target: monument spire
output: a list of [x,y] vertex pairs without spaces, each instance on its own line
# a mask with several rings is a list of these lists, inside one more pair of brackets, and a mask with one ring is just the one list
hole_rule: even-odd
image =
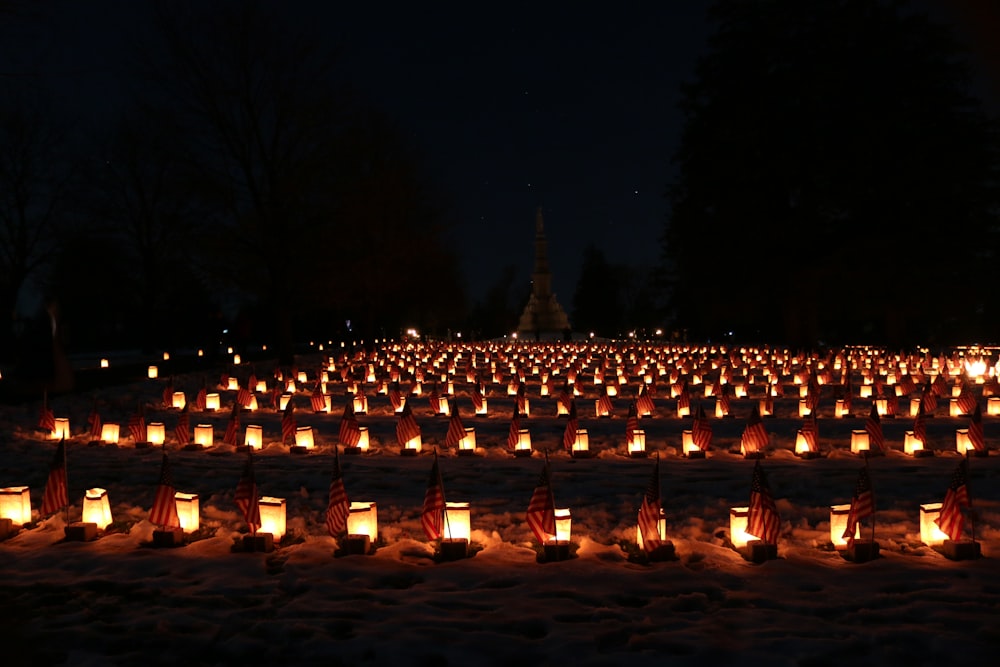
[[551,290],[551,276],[547,256],[547,243],[545,235],[542,208],[536,210],[535,229],[535,262],[532,277],[532,293],[519,321],[518,334],[523,338],[540,337],[544,334],[557,334],[562,335],[570,329],[568,319]]

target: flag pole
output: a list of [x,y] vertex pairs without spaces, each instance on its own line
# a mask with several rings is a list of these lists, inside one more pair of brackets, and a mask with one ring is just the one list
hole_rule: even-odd
[[966,449],[965,455],[966,459],[966,490],[969,501],[969,515],[972,541],[974,544],[976,540],[976,524],[975,520],[976,516],[976,512],[972,507],[971,492],[969,481],[971,474],[969,467],[971,457],[969,449]]
[[67,458],[65,442],[65,436],[61,440],[61,444],[63,452],[63,466],[64,476],[66,480],[66,495],[67,501],[65,507],[65,518],[67,526],[70,522],[69,505],[69,495],[68,488],[69,490],[68,477]]
[[[871,524],[871,539],[873,546],[875,543],[875,507],[873,501],[872,505]],[[869,486],[871,485],[868,450],[865,450],[864,458],[865,472],[869,479]],[[869,492],[874,499],[874,493],[870,488]]]
[[[443,481],[438,461],[437,449],[435,444],[434,448],[435,466],[437,473],[437,482],[441,491],[442,503],[444,506],[442,510],[444,517],[445,532],[451,536],[450,524],[446,499],[444,491]],[[439,538],[439,543],[443,538],[443,533]]]

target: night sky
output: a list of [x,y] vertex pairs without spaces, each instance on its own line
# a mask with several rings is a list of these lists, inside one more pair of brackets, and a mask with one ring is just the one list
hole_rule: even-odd
[[[558,8],[530,3],[477,4],[399,3],[345,7],[340,3],[297,1],[281,3],[294,18],[319,24],[342,50],[344,71],[400,126],[423,157],[431,179],[446,195],[471,299],[479,298],[510,263],[527,285],[532,267],[535,209],[543,207],[555,290],[568,311],[579,272],[579,258],[587,243],[598,243],[610,261],[642,266],[655,264],[667,206],[662,194],[671,175],[670,157],[680,136],[679,83],[692,79],[696,60],[705,50],[710,27],[704,16],[708,2],[652,3],[641,8],[603,3],[559,3]],[[149,5],[125,0],[94,0],[46,2],[30,26],[0,32],[6,39],[3,56],[15,72],[31,71],[59,96],[59,103],[72,113],[97,118],[113,116],[129,84],[124,76],[128,40],[148,29]],[[991,42],[985,38],[989,3],[926,1],[937,17],[955,22],[978,57],[980,79],[988,69]]]

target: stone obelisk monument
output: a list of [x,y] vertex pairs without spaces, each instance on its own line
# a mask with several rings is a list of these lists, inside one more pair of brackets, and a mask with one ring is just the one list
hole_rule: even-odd
[[518,330],[518,337],[522,339],[544,338],[551,339],[555,333],[563,337],[570,329],[568,318],[552,292],[551,285],[551,275],[547,258],[547,245],[544,230],[542,211],[540,206],[536,211],[535,262],[532,278],[532,293],[519,321]]

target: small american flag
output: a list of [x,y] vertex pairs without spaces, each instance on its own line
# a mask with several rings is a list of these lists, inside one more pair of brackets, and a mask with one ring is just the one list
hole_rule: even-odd
[[451,416],[449,422],[449,427],[446,435],[445,444],[446,447],[457,447],[459,443],[465,436],[465,430],[454,401],[450,401],[450,408]]
[[549,536],[555,536],[554,498],[551,487],[548,461],[547,456],[539,481],[532,494],[526,514],[526,520],[539,543],[544,544]]
[[661,545],[661,540],[658,527],[661,510],[661,503],[659,469],[659,460],[657,456],[651,478],[643,497],[638,516],[638,526],[642,536],[644,551],[651,552]]
[[403,405],[402,413],[401,411],[396,427],[397,442],[402,448],[408,442],[420,435],[420,429],[413,415],[409,401]]
[[89,426],[89,435],[92,440],[100,440],[102,433],[102,421],[98,409],[97,401],[95,398],[92,409],[88,417],[87,422]]
[[252,391],[248,385],[240,386],[237,392],[236,399],[236,404],[243,408],[247,408],[251,405],[252,399]]
[[858,523],[863,519],[874,514],[875,510],[875,502],[867,467],[860,468],[860,470],[847,521],[847,525],[842,537],[850,541],[854,539]]
[[524,413],[526,406],[526,399],[525,384],[521,382],[518,386],[516,397],[516,411],[519,413]]
[[334,466],[328,496],[328,504],[325,517],[325,521],[328,533],[334,538],[346,531],[349,512],[349,502],[345,488],[337,450],[335,450]]
[[340,443],[346,447],[353,447],[357,446],[360,440],[360,428],[354,413],[353,398],[349,396],[346,402],[339,429],[339,436]]
[[766,448],[769,438],[765,428],[760,414],[758,405],[754,404],[750,415],[745,426],[741,441],[745,453],[757,453],[762,451]]
[[731,403],[729,393],[729,384],[722,384],[719,396],[717,399],[719,405],[719,409],[723,415],[729,415],[731,408]]
[[161,471],[154,502],[149,514],[149,522],[162,527],[181,527],[176,507],[175,490],[169,465],[168,456],[165,451],[162,458]]
[[66,466],[66,457],[65,440],[61,439],[50,466],[49,473],[44,491],[43,500],[40,512],[42,516],[48,516],[67,506],[69,502],[68,497]]
[[512,417],[509,428],[507,440],[507,446],[509,450],[515,450],[519,442],[520,436],[520,412],[517,405],[515,404]]
[[776,544],[780,525],[780,519],[763,469],[758,458],[754,468],[748,514],[746,532],[768,544]]
[[869,449],[873,451],[876,447],[880,452],[885,452],[885,445],[881,421],[875,402],[873,402],[867,419],[865,425],[865,430],[869,437]]
[[428,394],[428,402],[431,408],[432,414],[436,415],[441,414],[440,405],[440,395],[437,384],[436,382]]
[[54,414],[47,402],[47,394],[43,394],[43,403],[40,410],[38,424],[38,428],[50,433],[55,432],[55,421]]
[[226,430],[223,438],[223,442],[228,445],[237,446],[238,432],[240,425],[239,415],[240,409],[240,405],[238,402],[234,402],[229,420],[228,419]]
[[692,424],[692,439],[695,445],[699,447],[702,451],[706,451],[711,447],[712,433],[712,428],[706,417],[703,406],[699,403],[696,415]]
[[444,525],[445,497],[436,451],[423,503],[421,515],[422,526],[428,540],[435,540],[441,537]]
[[311,402],[311,406],[314,413],[321,413],[326,411],[326,400],[322,390],[321,382],[318,380],[315,385],[310,398]]
[[922,401],[918,406],[917,414],[914,419],[913,431],[914,437],[924,443],[924,448],[927,449],[926,415],[924,409],[924,405]]
[[810,414],[805,417],[801,428],[801,432],[810,452],[818,452],[818,423],[814,412],[810,412]]
[[162,391],[162,403],[164,408],[168,408],[172,407],[174,388],[172,379],[169,379]]
[[398,411],[402,408],[403,402],[399,384],[398,382],[393,382],[390,386],[388,393],[388,396],[393,410]]
[[253,467],[252,448],[248,448],[248,458],[242,475],[237,486],[234,498],[237,506],[241,511],[251,533],[255,534],[261,524],[258,493]]
[[477,379],[473,386],[471,397],[472,399],[474,410],[478,412],[481,411],[484,403],[484,399],[479,380]]
[[639,426],[638,422],[637,409],[635,401],[632,401],[629,406],[628,414],[625,425],[625,435],[627,443],[632,443],[634,440],[634,435]]
[[922,395],[922,399],[921,402],[924,410],[929,414],[934,413],[937,407],[937,396],[930,381],[928,380],[925,385]]
[[270,398],[269,403],[271,408],[277,411],[280,406],[280,398],[282,394],[282,390],[280,386],[276,383],[269,392],[269,396]]
[[963,384],[960,394],[955,401],[962,414],[971,414],[976,408],[978,404],[975,397],[967,384]]
[[293,411],[294,413],[294,406],[292,400],[289,400],[284,411],[283,412],[281,422],[282,444],[290,438],[294,440],[297,426]]
[[636,401],[637,411],[639,416],[651,416],[654,410],[654,404],[652,398],[647,392],[646,385],[642,384],[640,387]]
[[807,384],[806,406],[810,411],[814,411],[818,407],[820,395],[820,389],[817,376],[814,370],[810,374]]
[[961,538],[964,526],[964,515],[961,508],[971,506],[971,501],[968,490],[968,458],[963,458],[954,472],[943,502],[939,515],[935,522],[942,531],[953,541],[957,541]]
[[147,442],[146,427],[144,417],[144,409],[140,402],[137,408],[137,411],[129,418],[128,427],[130,435],[135,443]]
[[578,426],[578,421],[575,400],[571,398],[569,404],[569,414],[567,423],[564,430],[563,441],[564,446],[567,451],[572,451],[573,446],[576,441]]
[[569,411],[574,396],[573,391],[569,384],[568,377],[563,385],[561,392],[557,400]]
[[202,386],[198,391],[194,402],[194,409],[197,411],[205,411],[207,402],[207,391],[204,382]]
[[186,445],[190,440],[190,416],[188,406],[186,403],[185,406],[181,411],[174,431],[176,440],[179,445]]
[[602,394],[598,400],[598,410],[599,414],[603,414],[612,415],[614,411],[613,403],[610,397],[606,394]]
[[971,415],[968,431],[968,436],[971,443],[976,451],[985,451],[986,447],[984,437],[981,409],[977,403]]
[[679,414],[684,409],[690,410],[690,394],[687,381],[686,380],[683,384],[677,400],[677,410]]

